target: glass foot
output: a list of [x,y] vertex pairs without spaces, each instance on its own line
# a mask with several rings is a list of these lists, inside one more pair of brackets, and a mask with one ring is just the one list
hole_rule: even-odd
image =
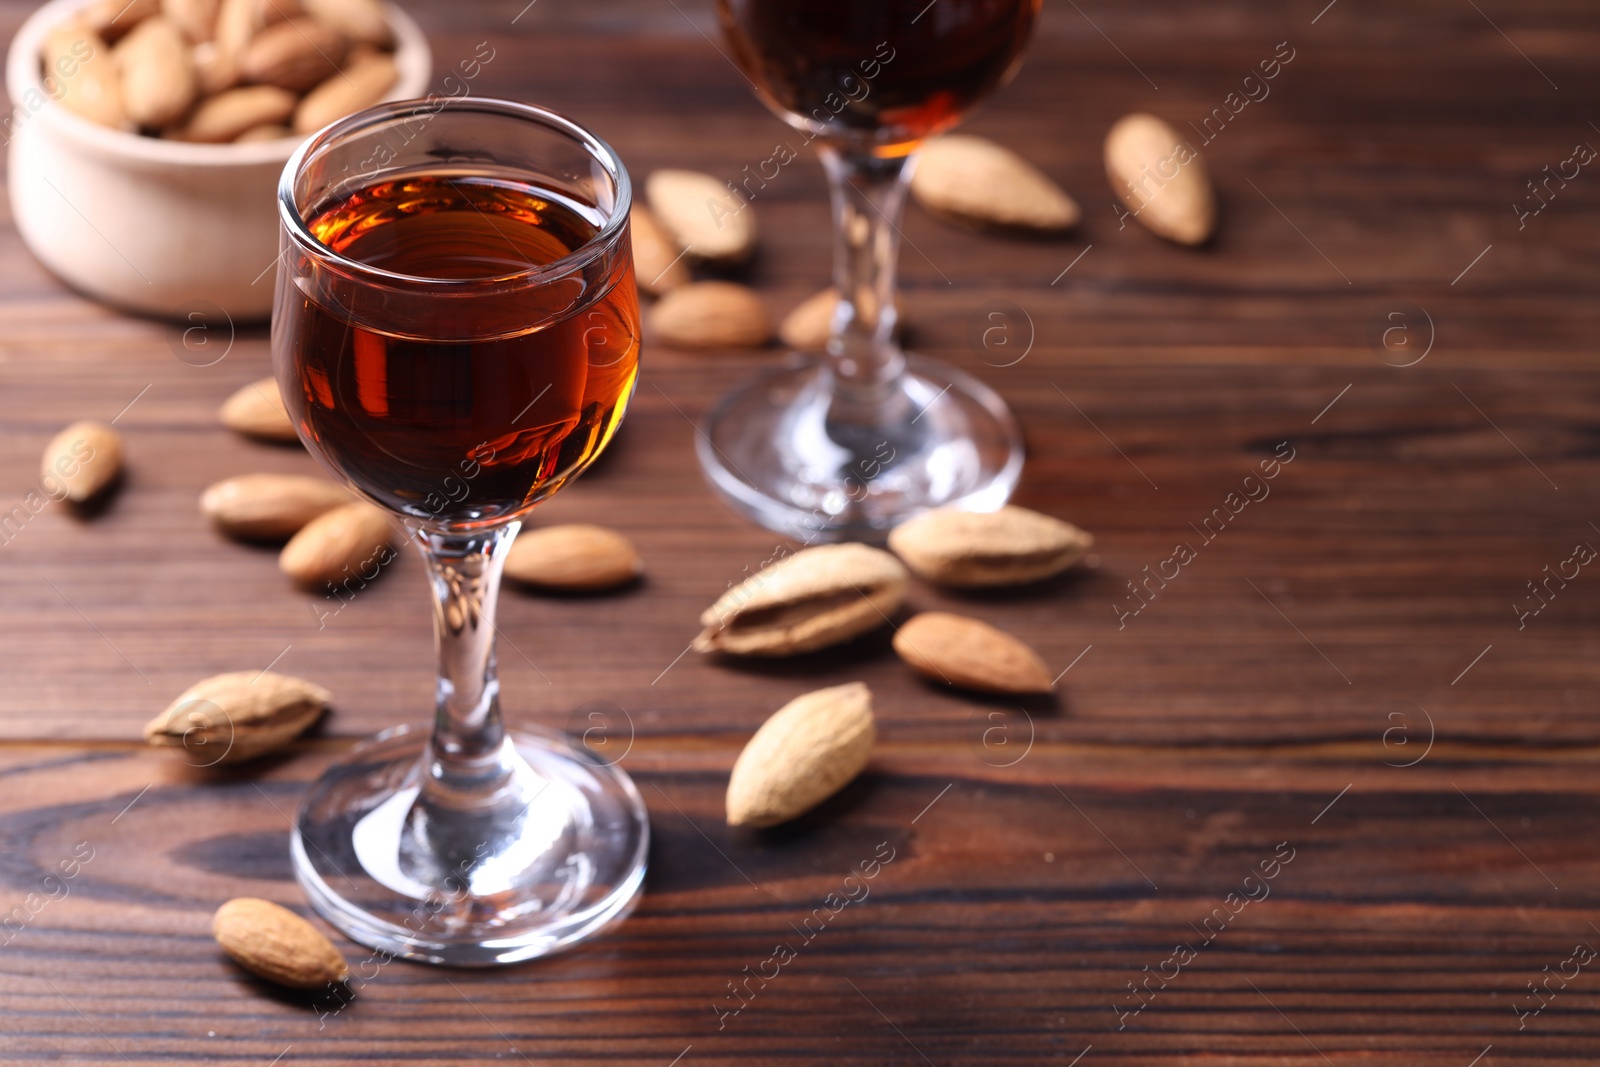
[[520,759],[515,776],[486,805],[456,812],[418,801],[430,736],[426,728],[403,726],[375,735],[332,766],[309,789],[291,837],[295,874],[315,910],[356,942],[400,956],[455,966],[485,966],[536,958],[572,944],[631,911],[645,875],[649,830],[645,806],[629,775],[555,733],[508,731],[507,741]]
[[951,505],[978,511],[996,510],[1007,502],[1021,473],[1025,448],[1015,418],[997,393],[962,371],[929,359],[907,355],[906,370],[870,419],[856,418],[832,395],[830,371],[816,359],[800,356],[741,384],[716,406],[697,439],[698,458],[711,483],[732,506],[768,529],[806,542],[844,540],[882,541],[899,522],[930,508]]

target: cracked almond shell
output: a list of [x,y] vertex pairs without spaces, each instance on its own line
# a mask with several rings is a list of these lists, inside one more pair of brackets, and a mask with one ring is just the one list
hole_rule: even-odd
[[785,656],[836,645],[885,624],[903,602],[908,576],[902,564],[886,551],[865,545],[848,543],[812,547],[769,566],[728,591],[700,616],[704,630],[694,641],[695,650],[759,656]]

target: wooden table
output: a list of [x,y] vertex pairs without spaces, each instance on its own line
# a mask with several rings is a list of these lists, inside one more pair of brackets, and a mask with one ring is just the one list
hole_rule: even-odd
[[[1040,589],[958,598],[916,587],[914,605],[969,611],[1020,635],[1064,674],[1059,699],[1023,705],[944,692],[914,681],[880,636],[843,651],[759,666],[681,655],[701,609],[776,543],[720,506],[696,472],[691,421],[769,352],[694,357],[654,348],[625,432],[594,474],[549,506],[543,521],[602,521],[628,533],[648,559],[644,585],[611,599],[505,598],[501,662],[513,718],[562,726],[603,706],[650,807],[655,841],[646,896],[628,921],[568,955],[492,974],[372,963],[344,942],[360,977],[354,1003],[332,1014],[251,980],[219,955],[208,929],[220,901],[250,893],[305,907],[288,869],[288,821],[307,781],[361,735],[426,713],[431,639],[418,560],[407,558],[341,610],[285,586],[270,552],[222,542],[196,514],[199,490],[234,472],[312,470],[306,454],[236,440],[215,423],[217,404],[269,366],[264,333],[241,328],[221,363],[190,366],[171,327],[117,316],[66,291],[0,226],[0,511],[29,491],[44,442],[70,419],[118,417],[130,457],[127,484],[92,518],[49,507],[0,545],[0,906],[14,911],[0,951],[0,1062],[142,1063],[1095,1064],[1583,1064],[1600,1055],[1600,968],[1583,966],[1599,941],[1600,577],[1581,570],[1533,616],[1529,587],[1600,536],[1596,351],[1600,177],[1584,171],[1518,225],[1527,182],[1600,138],[1593,8],[1555,1],[1127,3],[1050,4],[1025,70],[970,126],[1019,149],[1081,198],[1086,221],[1063,242],[1006,241],[909,215],[904,302],[916,348],[976,372],[1006,395],[1025,424],[1031,456],[1018,501],[1076,521],[1098,537],[1092,565]],[[443,70],[486,39],[498,50],[477,91],[543,101],[582,119],[617,145],[637,175],[672,164],[732,177],[785,136],[714,48],[714,18],[703,0],[451,4],[414,2]],[[754,726],[797,692],[856,678],[876,692],[881,736],[869,773],[810,818],[766,835],[728,831],[720,817],[727,770]],[[1099,161],[1103,132],[1134,108],[1198,123],[1286,40],[1294,60],[1204,148],[1223,201],[1220,237],[1197,253],[1119,223]],[[139,743],[140,725],[197,677],[272,664],[332,688],[337,712],[289,757],[225,774],[197,770]],[[822,284],[827,262],[819,168],[797,161],[757,201],[765,238],[751,277],[778,314]],[[1294,460],[1212,540],[1195,530],[1282,441]],[[890,849],[894,860],[810,942],[795,930],[860,863]],[[1197,557],[1122,626],[1114,606],[1182,541]],[[778,942],[797,954],[733,1015],[729,985],[764,970]],[[1002,301],[1015,344],[1003,357],[972,340]],[[68,884],[44,881],[76,848],[93,854]]]

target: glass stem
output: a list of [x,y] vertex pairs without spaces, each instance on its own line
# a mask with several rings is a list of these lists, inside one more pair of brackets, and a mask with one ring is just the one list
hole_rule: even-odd
[[438,666],[435,721],[423,795],[430,803],[459,811],[489,808],[504,798],[521,763],[507,737],[500,708],[495,646],[495,614],[504,559],[521,525],[514,523],[469,535],[422,530],[416,537],[427,564],[432,591]]
[[852,423],[881,421],[888,413],[881,410],[889,386],[901,375],[906,360],[894,338],[897,314],[895,301],[899,229],[910,174],[909,157],[879,158],[824,144],[817,148],[828,179],[832,209],[834,255],[833,280],[840,297],[831,326],[828,353],[834,379],[835,408],[830,420]]

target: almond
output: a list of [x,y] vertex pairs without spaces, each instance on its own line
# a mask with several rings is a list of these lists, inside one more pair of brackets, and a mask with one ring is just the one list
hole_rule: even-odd
[[140,127],[160,127],[169,125],[185,115],[194,102],[198,86],[187,40],[177,24],[163,15],[144,20],[115,47],[113,55],[120,73],[123,103],[129,119]]
[[84,25],[69,24],[52,30],[46,37],[42,58],[46,87],[52,97],[69,110],[90,121],[110,128],[127,129],[130,124],[122,98],[121,84],[110,49],[105,40]]
[[947,685],[995,693],[1018,694],[1044,693],[1053,689],[1053,680],[1044,664],[1033,650],[1011,635],[977,619],[944,612],[922,612],[901,625],[892,643],[899,656],[918,673]]
[[948,508],[931,510],[900,525],[889,536],[889,546],[918,576],[941,585],[966,588],[1014,585],[1040,580],[1064,570],[1083,557],[1095,542],[1090,534],[1066,522],[1021,507],[1006,506],[992,513],[977,513]]
[[1198,245],[1209,239],[1217,223],[1215,198],[1203,157],[1166,123],[1152,115],[1137,112],[1120,119],[1107,135],[1104,149],[1106,172],[1114,191],[1141,223],[1158,235],[1181,244]]
[[690,274],[681,249],[667,230],[647,207],[634,203],[630,213],[630,228],[635,269],[639,288],[650,294],[658,296],[690,282]]
[[771,337],[771,329],[767,313],[758,296],[747,287],[727,282],[709,281],[689,284],[666,293],[649,312],[649,321],[656,340],[671,347],[687,349],[747,348],[764,346]]
[[215,84],[207,81],[207,92],[234,85],[242,58],[252,39],[266,27],[300,14],[301,10],[297,0],[221,0],[217,17],[214,39],[217,63],[216,72],[219,82]]
[[376,0],[304,0],[303,5],[307,13],[330,27],[350,42],[381,46],[391,44],[392,34],[381,4]]
[[[779,339],[787,346],[794,349],[816,351],[824,349],[830,339],[833,316],[839,300],[837,290],[829,287],[801,302],[784,319],[778,329]],[[859,291],[857,306],[859,313],[870,322],[876,317],[876,299],[870,289],[863,288]],[[900,321],[897,314],[895,333],[899,332]]]
[[200,499],[200,509],[224,534],[237,539],[274,541],[289,538],[319,515],[351,501],[350,492],[329,480],[308,476],[260,473],[235,476],[213,484],[204,491]]
[[730,775],[726,801],[727,825],[734,826],[768,827],[787,821],[816,806],[855,778],[868,762],[876,733],[869,688],[863,683],[857,682],[807,693],[791,701],[764,722],[739,755]]
[[213,918],[213,935],[226,954],[251,973],[286,987],[304,990],[319,990],[348,979],[348,966],[336,947],[316,928],[295,913],[277,904],[257,898],[237,898],[227,902],[218,909]]
[[397,67],[392,55],[362,50],[354,54],[341,71],[326,79],[303,98],[295,111],[293,122],[294,131],[303,134],[314,132],[338,119],[375,104],[392,88],[398,77]]
[[294,131],[288,127],[280,124],[264,124],[250,129],[240,134],[234,139],[234,143],[248,143],[279,140],[295,136]]
[[903,602],[908,577],[904,567],[889,553],[866,545],[847,543],[808,548],[762,569],[726,593],[699,617],[704,630],[694,641],[695,650],[762,656],[785,656],[835,645],[885,624]]
[[88,28],[108,42],[116,41],[144,20],[161,12],[161,0],[95,0],[82,10],[81,18]]
[[516,538],[506,558],[505,574],[516,581],[558,590],[585,592],[613,588],[635,580],[643,571],[641,559],[630,541],[617,532],[595,525],[573,524],[526,530]]
[[328,510],[302,527],[284,547],[279,558],[279,569],[303,585],[312,586],[356,576],[363,568],[382,565],[393,558],[394,530],[385,511],[365,501],[357,501]]
[[245,761],[280,749],[300,735],[324,714],[332,697],[326,690],[302,679],[269,672],[251,670],[219,674],[193,684],[144,727],[143,734],[150,746],[183,750],[194,764],[207,766]]
[[337,74],[347,44],[335,30],[312,18],[298,17],[271,26],[256,34],[241,54],[240,69],[243,79],[248,82],[271,85],[296,92],[304,92]]
[[271,85],[254,85],[228,90],[202,100],[185,125],[170,132],[175,139],[208,143],[230,142],[244,132],[261,125],[284,123],[293,112],[298,100],[294,93]]
[[646,180],[646,196],[648,204],[680,248],[696,259],[728,263],[743,261],[753,253],[757,237],[753,207],[712,176],[694,171],[669,169],[656,171]]
[[41,464],[41,482],[50,496],[75,502],[83,502],[99,494],[113,482],[122,468],[123,448],[120,436],[111,426],[95,421],[81,421],[64,428],[47,444]]
[[[291,443],[299,441],[294,425],[288,415],[276,380],[270,377],[257,380],[239,388],[223,404],[219,413],[220,420],[226,427],[246,436],[272,441]],[[237,92],[250,92],[254,90],[245,89]]]
[[1065,231],[1076,225],[1082,215],[1078,204],[1054,182],[1014,152],[983,138],[969,135],[944,135],[928,142],[918,151],[910,184],[912,196],[929,212],[963,223],[1051,232]]
[[176,24],[190,43],[200,43],[212,40],[215,34],[220,0],[161,0],[162,14]]
[[210,95],[219,93],[236,85],[238,80],[238,57],[225,51],[215,42],[203,42],[191,49],[191,61],[195,70],[198,84],[202,94]]

